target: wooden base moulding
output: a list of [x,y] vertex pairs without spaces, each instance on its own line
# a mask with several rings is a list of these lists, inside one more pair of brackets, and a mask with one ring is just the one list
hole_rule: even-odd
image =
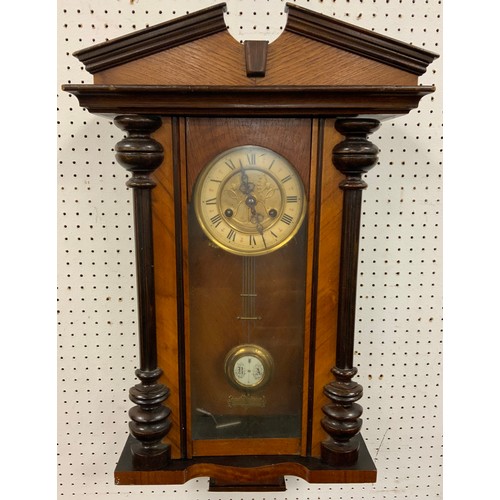
[[291,455],[208,457],[200,457],[189,459],[174,459],[166,466],[156,470],[143,470],[134,466],[131,449],[136,439],[130,436],[118,462],[114,473],[116,485],[150,485],[183,484],[192,479],[199,477],[210,477],[210,491],[284,491],[284,476],[289,475],[299,477],[311,483],[372,483],[376,481],[377,473],[374,463],[361,436],[360,441],[359,456],[356,464],[351,466],[328,466],[318,458]]

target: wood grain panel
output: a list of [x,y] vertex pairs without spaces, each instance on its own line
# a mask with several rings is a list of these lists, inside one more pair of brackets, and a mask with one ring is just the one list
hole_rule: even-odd
[[265,78],[256,80],[255,84],[266,85],[414,85],[417,81],[417,76],[375,61],[284,31],[269,47],[268,63]]
[[284,439],[286,438],[268,438],[266,439],[242,439],[220,440],[198,440],[193,443],[193,456],[232,456],[241,454],[241,450],[245,450],[245,455],[294,455],[300,453],[300,439],[296,438]]
[[170,416],[172,423],[172,427],[166,439],[172,446],[172,458],[180,458],[180,422],[178,360],[177,288],[176,280],[177,276],[175,263],[176,249],[175,240],[176,236],[175,227],[172,147],[172,127],[170,119],[164,119],[162,126],[153,136],[163,147],[165,152],[164,161],[152,176],[157,185],[152,191],[153,215],[154,259],[157,339],[158,365],[164,372],[159,381],[166,385],[171,391],[170,396],[166,402],[172,412]]
[[417,85],[418,76],[393,67],[289,32],[283,32],[273,43],[269,44],[266,72],[265,77],[247,77],[244,46],[240,44],[226,31],[205,38],[102,71],[94,75],[94,84],[159,85],[201,85],[215,86],[234,85],[238,86],[297,85]]
[[320,424],[323,414],[321,407],[330,402],[323,393],[323,388],[333,377],[331,370],[335,363],[338,293],[339,268],[340,262],[340,244],[342,220],[342,192],[338,186],[343,177],[332,165],[331,155],[334,146],[344,138],[334,129],[334,120],[325,120],[322,157],[322,181],[319,246],[316,334],[314,384],[312,439],[311,456],[320,457],[320,442],[325,439],[326,435]]
[[224,82],[230,85],[241,85],[243,81],[248,84],[249,80],[246,75],[245,57],[243,47],[230,35],[226,31],[217,34],[139,59],[98,73],[94,75],[94,83],[125,84],[137,84],[154,85],[158,84],[173,85],[191,85],[195,82],[201,85],[220,85]]
[[189,139],[188,164],[188,183],[187,188],[189,197],[199,173],[206,164],[221,152],[232,147],[251,144],[269,148],[289,159],[293,159],[293,165],[301,176],[306,192],[309,190],[309,175],[311,124],[311,120],[307,119],[239,118],[199,118],[188,120],[187,133]]

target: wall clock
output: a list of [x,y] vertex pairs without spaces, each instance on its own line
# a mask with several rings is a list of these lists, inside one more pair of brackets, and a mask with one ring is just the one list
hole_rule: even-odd
[[140,351],[137,384],[131,388],[130,435],[114,472],[117,484],[180,484],[194,477],[209,476],[211,490],[284,490],[284,475],[296,475],[310,482],[375,482],[377,472],[360,432],[362,387],[356,382],[353,358],[357,264],[362,190],[368,186],[362,176],[377,163],[378,148],[367,138],[383,120],[410,112],[434,87],[418,85],[418,78],[437,56],[418,48],[290,4],[284,33],[274,42],[249,41],[239,45],[228,33],[224,21],[224,4],[220,4],[74,53],[94,77],[94,84],[64,85],[90,113],[111,117],[126,135],[115,147],[117,161],[131,173],[127,182],[134,200]]

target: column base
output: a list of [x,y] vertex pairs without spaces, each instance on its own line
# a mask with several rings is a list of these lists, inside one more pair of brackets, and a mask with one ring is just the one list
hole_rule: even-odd
[[336,442],[331,438],[321,443],[321,460],[325,463],[332,466],[352,466],[358,461],[361,438],[359,434],[346,442]]
[[159,470],[168,466],[171,458],[171,446],[167,444],[161,443],[158,444],[153,447],[144,447],[142,443],[135,440],[130,446],[131,455],[134,468],[142,470]]

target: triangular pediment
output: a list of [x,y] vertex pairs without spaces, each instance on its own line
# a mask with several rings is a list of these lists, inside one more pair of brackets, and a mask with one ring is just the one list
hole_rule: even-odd
[[238,43],[227,31],[224,16],[225,4],[218,5],[78,51],[74,54],[94,76],[94,84],[122,85],[225,86],[301,86],[386,85],[407,86],[416,85],[418,78],[437,55],[411,45],[291,4],[287,4],[288,18],[283,32],[273,43],[260,42]]

